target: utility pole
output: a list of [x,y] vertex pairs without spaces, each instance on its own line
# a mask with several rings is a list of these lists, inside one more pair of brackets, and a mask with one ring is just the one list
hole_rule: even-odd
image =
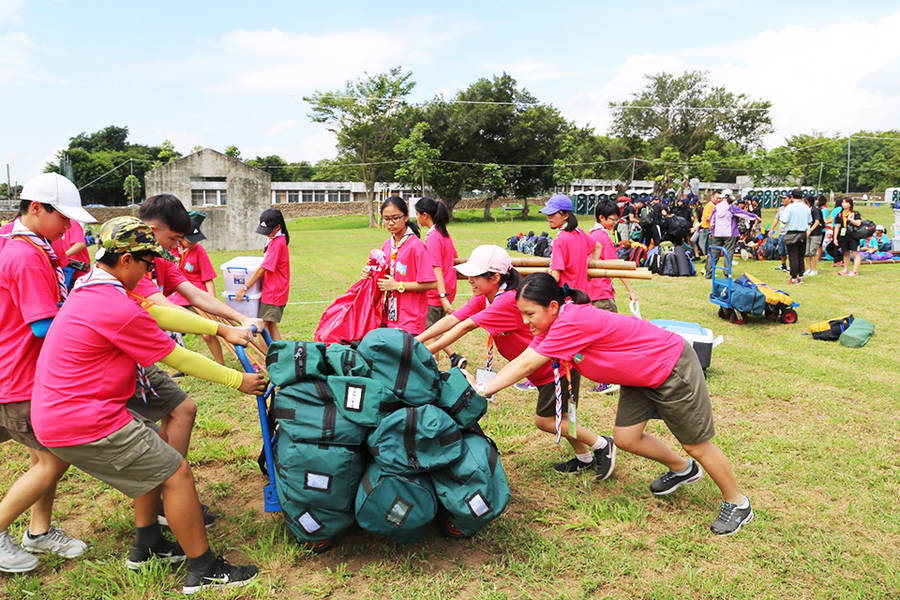
[[851,136],[848,135],[847,161],[846,186],[845,193],[849,194],[850,172],[851,147]]
[[[635,170],[636,158],[632,157],[632,165],[630,182],[633,183]],[[628,186],[631,187],[631,185]]]
[[6,165],[7,174],[8,188],[7,196],[8,200],[13,201],[13,189],[11,185],[9,162]]
[[820,162],[818,181],[816,189],[816,194],[820,193],[821,187],[821,182],[823,167],[824,162]]

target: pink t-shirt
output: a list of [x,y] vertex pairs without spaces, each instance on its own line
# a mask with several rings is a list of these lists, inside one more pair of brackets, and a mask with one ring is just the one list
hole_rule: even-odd
[[[399,247],[394,267],[394,279],[399,282],[413,282],[426,283],[436,281],[431,258],[423,242],[412,234],[404,240]],[[426,328],[428,304],[426,292],[405,291],[404,293],[391,292],[397,303],[397,321],[385,320],[387,327],[402,329],[415,335],[419,334]],[[391,237],[383,243],[382,250],[388,258],[391,254]]]
[[[80,223],[74,220],[70,220],[70,226],[62,238],[64,249],[63,254],[77,243],[86,243],[84,231]],[[75,260],[90,264],[90,256],[87,247],[86,247],[68,258],[68,260]]]
[[530,347],[543,356],[572,363],[578,372],[592,380],[637,387],[657,387],[670,375],[684,347],[684,340],[679,335],[662,329],[649,322],[637,318],[598,309],[588,304],[579,305],[567,303],[546,334],[535,337]]
[[[457,256],[457,252],[450,236],[445,237],[433,227],[427,232],[425,243],[427,249],[432,258],[433,267],[440,267],[441,269],[448,300],[452,303],[454,301],[457,288],[457,273],[454,267],[454,260]],[[441,301],[438,289],[426,291],[429,306],[441,306]]]
[[[614,298],[615,294],[611,278],[606,277],[594,278],[589,280],[589,295],[591,300],[609,299]],[[603,227],[599,226],[590,231],[589,235],[601,246],[602,250],[600,258],[603,260],[613,260],[618,258],[615,248],[607,231]]]
[[[531,330],[523,322],[517,303],[515,290],[500,292],[495,296],[494,300],[488,307],[485,295],[473,296],[465,305],[453,313],[454,317],[460,321],[470,318],[493,337],[496,349],[506,360],[512,360],[522,353],[530,344],[532,340]],[[528,378],[534,385],[542,385],[553,381],[552,367],[548,363],[531,374]]]
[[[60,268],[64,268],[68,265],[69,259],[65,253],[69,246],[64,240],[65,236],[51,242],[50,245],[54,252],[58,258]],[[7,234],[13,231],[14,221],[12,221],[0,228],[0,234]],[[9,239],[0,236],[0,249],[1,251]]]
[[594,239],[589,236],[579,227],[572,231],[560,230],[553,243],[552,249],[550,269],[561,271],[559,285],[568,284],[571,288],[581,290],[589,294],[587,270],[587,265],[591,255],[597,243]]
[[90,443],[112,434],[130,422],[133,417],[124,407],[136,388],[135,365],[149,366],[171,353],[175,343],[138,304],[112,285],[96,285],[75,290],[66,301],[53,323],[37,365],[32,402],[32,425],[39,442],[48,447],[64,447]]
[[43,251],[21,238],[8,241],[0,255],[0,334],[4,342],[4,348],[0,355],[0,403],[20,402],[30,400],[34,381],[35,366],[44,340],[33,335],[30,324],[43,319],[56,317],[58,310],[59,294],[56,274]]
[[286,306],[290,290],[290,263],[288,246],[284,235],[278,235],[269,241],[266,248],[264,258],[260,268],[264,269],[265,273],[263,277],[261,302],[267,304],[275,306]]
[[[201,244],[195,244],[191,249],[180,248],[175,255],[179,271],[188,281],[201,290],[206,291],[206,282],[215,279],[217,274],[205,249]],[[190,304],[180,293],[174,292],[167,299],[180,306],[189,306]]]
[[181,283],[188,281],[175,263],[164,258],[158,257],[154,257],[154,272],[148,274],[138,282],[134,292],[141,297],[147,298],[156,293],[160,292],[167,296],[171,295]]

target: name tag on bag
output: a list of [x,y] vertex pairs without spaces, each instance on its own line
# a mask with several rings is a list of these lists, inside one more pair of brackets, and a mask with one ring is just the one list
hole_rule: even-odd
[[[489,370],[481,368],[476,370],[476,385],[485,385],[498,374],[492,370]],[[485,398],[489,401],[493,401],[493,394],[492,396]]]

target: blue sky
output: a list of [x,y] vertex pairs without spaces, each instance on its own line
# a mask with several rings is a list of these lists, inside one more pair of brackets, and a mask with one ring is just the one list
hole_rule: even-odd
[[730,2],[711,0],[652,2],[316,2],[133,2],[0,0],[0,169],[9,162],[13,179],[21,182],[35,174],[74,135],[113,124],[129,126],[131,141],[155,145],[169,138],[182,153],[199,144],[221,150],[235,143],[246,157],[276,153],[292,161],[334,157],[333,137],[320,125],[310,123],[303,94],[342,88],[344,81],[400,65],[412,71],[417,84],[411,99],[424,100],[440,93],[450,95],[478,79],[506,70],[541,100],[556,105],[567,118],[605,133],[609,116],[607,104],[641,89],[643,76],[661,71],[709,70],[715,82],[772,102],[776,133],[767,139],[767,146],[778,145],[786,135],[801,132],[843,133],[861,128],[877,129],[900,128],[900,6],[895,2]]

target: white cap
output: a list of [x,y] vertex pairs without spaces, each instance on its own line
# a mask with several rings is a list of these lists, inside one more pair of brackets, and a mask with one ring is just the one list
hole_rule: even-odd
[[733,195],[733,190],[729,188],[725,188],[727,189],[723,189],[720,193],[721,196],[726,197],[732,197]]
[[20,195],[21,200],[35,201],[52,206],[65,216],[83,223],[93,223],[97,220],[82,207],[80,195],[75,185],[67,178],[55,173],[44,173],[28,180],[25,184]]
[[880,225],[876,225],[876,231],[885,231],[885,227],[883,225],[879,224]]
[[468,261],[455,267],[458,272],[467,277],[473,277],[481,275],[488,272],[504,274],[508,273],[512,267],[511,259],[507,251],[500,247],[495,245],[482,245],[475,248],[470,255]]

